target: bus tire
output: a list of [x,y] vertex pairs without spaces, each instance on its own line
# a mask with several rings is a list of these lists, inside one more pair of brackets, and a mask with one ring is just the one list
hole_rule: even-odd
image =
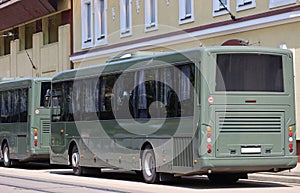
[[71,156],[71,164],[73,171],[74,174],[78,176],[83,175],[83,169],[80,165],[80,156],[77,146],[75,146],[77,145],[73,146]]
[[148,146],[148,148],[147,146],[143,152],[142,157],[142,175],[146,183],[157,183],[159,180],[159,175],[156,171],[156,164],[155,155],[153,149]]
[[7,143],[5,143],[3,147],[3,162],[5,167],[9,167],[13,164],[12,163],[10,159],[10,154],[9,147]]

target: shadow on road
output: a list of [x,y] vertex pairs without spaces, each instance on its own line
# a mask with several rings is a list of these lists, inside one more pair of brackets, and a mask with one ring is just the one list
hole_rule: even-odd
[[[49,162],[32,162],[20,163],[16,163],[16,162],[10,167],[13,168],[20,169],[35,170],[39,170],[56,169],[65,169],[70,167],[59,165],[50,165]],[[0,162],[0,166],[3,167],[4,167],[3,162]]]
[[[238,181],[238,183],[230,185],[220,185],[211,183],[206,176],[192,176],[188,177],[175,178],[171,181],[158,183],[158,185],[170,186],[175,187],[195,189],[211,189],[234,188],[264,188],[285,187],[290,187],[284,184],[273,182],[262,182],[250,180],[242,180]],[[133,182],[144,183],[144,182],[141,176],[136,174],[135,172],[115,170],[105,170],[97,175],[92,175],[78,176],[78,178],[97,178],[101,179],[120,180],[124,181]],[[70,170],[53,170],[49,172],[60,175],[73,175],[71,168]]]

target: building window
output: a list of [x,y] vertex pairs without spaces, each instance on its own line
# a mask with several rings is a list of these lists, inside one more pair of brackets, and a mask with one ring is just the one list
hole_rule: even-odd
[[228,10],[227,12],[226,7],[230,12],[230,0],[213,0],[213,16],[217,16],[221,15],[228,14]]
[[145,30],[148,31],[152,30],[157,29],[157,0],[145,0]]
[[1,33],[0,34],[0,56],[6,55],[10,54],[10,43],[14,38],[14,34],[13,36],[12,32],[8,31],[7,32]]
[[92,33],[93,29],[92,22],[93,24],[92,17],[92,1],[90,0],[85,0],[83,1],[82,2],[82,47],[85,48],[92,47],[93,43],[92,38],[93,34]]
[[255,0],[237,0],[237,4],[236,9],[238,11],[240,11],[253,8],[256,7],[256,3]]
[[36,23],[35,22],[25,25],[25,49],[31,49],[33,46],[32,42],[33,40],[33,34],[36,33]]
[[182,24],[192,22],[194,21],[194,0],[179,0],[179,24]]
[[131,10],[132,0],[120,0],[120,33],[121,37],[125,37],[131,35],[132,33],[132,12]]
[[90,48],[94,46],[102,45],[107,43],[107,0],[83,0],[81,5],[82,21],[82,47],[83,49],[88,48]]
[[43,19],[43,27],[44,41],[44,45],[49,44],[56,42],[58,42],[58,32],[59,26],[62,24],[61,17],[62,19],[61,14],[56,14]]
[[107,32],[107,25],[106,21],[107,15],[107,0],[96,0],[95,7],[95,32],[96,44],[99,45],[106,44]]
[[269,8],[273,8],[286,5],[292,4],[296,3],[296,0],[270,0],[269,3]]

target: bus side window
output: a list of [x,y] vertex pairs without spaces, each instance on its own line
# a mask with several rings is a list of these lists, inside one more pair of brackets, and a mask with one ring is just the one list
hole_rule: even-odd
[[2,92],[1,93],[1,121],[2,123],[6,123],[7,122],[8,112],[5,98],[6,94],[5,96],[5,91],[4,91]]
[[61,107],[60,103],[61,97],[61,92],[59,91],[52,91],[51,96],[50,104],[49,104],[52,108],[52,121],[59,121],[61,118]]
[[41,90],[40,105],[42,107],[49,107],[49,101],[51,94],[51,83],[49,82],[42,82],[41,85]]
[[20,90],[20,122],[26,122],[27,120],[28,110],[27,112],[28,104],[28,88]]
[[46,107],[50,107],[50,101],[51,93],[51,89],[47,89],[47,91],[45,95],[44,96],[44,102],[40,102],[44,104],[43,106]]
[[115,119],[115,117],[113,111],[112,101],[115,101],[115,97],[113,92],[113,88],[115,83],[117,79],[115,76],[116,75],[107,75],[109,76],[104,76],[100,78],[100,99],[99,97],[100,103],[100,119],[103,120],[108,120]]

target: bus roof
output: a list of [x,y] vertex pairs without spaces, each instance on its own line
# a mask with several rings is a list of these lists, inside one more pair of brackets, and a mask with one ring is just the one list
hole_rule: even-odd
[[209,47],[205,47],[206,52],[212,52],[210,53],[219,52],[246,52],[259,53],[264,52],[262,53],[277,54],[282,54],[286,55],[291,54],[293,53],[289,50],[287,49],[274,48],[270,47],[256,46],[213,46]]
[[277,48],[262,47],[250,46],[212,46],[210,47],[202,47],[185,50],[170,52],[165,52],[157,53],[135,58],[131,58],[122,60],[118,60],[107,63],[87,67],[68,70],[59,73],[54,76],[52,80],[53,82],[57,82],[63,80],[72,80],[76,78],[79,78],[95,76],[99,76],[102,74],[110,74],[114,73],[123,72],[130,69],[149,68],[155,66],[163,66],[163,63],[168,64],[172,64],[180,62],[179,61],[186,62],[190,61],[194,59],[199,58],[199,53],[211,53],[224,52],[228,53],[233,52],[247,52],[260,53],[281,54],[287,55],[292,53],[291,51]]
[[26,86],[30,84],[34,81],[42,82],[42,81],[46,82],[50,82],[51,80],[51,78],[47,77],[39,77],[37,78],[22,78],[13,80],[9,80],[0,82],[0,89],[4,89],[8,88],[19,87]]

